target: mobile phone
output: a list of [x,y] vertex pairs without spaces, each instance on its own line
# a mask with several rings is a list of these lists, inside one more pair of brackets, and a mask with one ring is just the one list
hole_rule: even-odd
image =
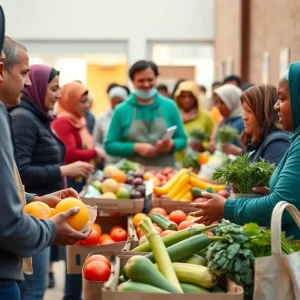
[[177,128],[177,127],[175,124],[174,126],[167,128],[165,133],[162,139],[162,140],[167,139],[171,139],[173,136]]

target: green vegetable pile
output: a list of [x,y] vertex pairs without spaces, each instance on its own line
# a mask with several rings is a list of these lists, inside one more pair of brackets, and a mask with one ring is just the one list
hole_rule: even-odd
[[201,142],[209,139],[209,134],[202,129],[197,129],[195,128],[191,130],[188,134],[188,135],[190,138]]
[[224,126],[220,128],[217,133],[217,141],[221,144],[228,144],[234,139],[239,137],[238,130],[235,128],[228,126]]
[[212,179],[221,183],[229,185],[233,185],[238,191],[239,193],[248,194],[253,193],[252,188],[262,186],[269,186],[269,182],[272,175],[275,169],[275,165],[269,163],[264,160],[259,161],[251,163],[248,158],[248,154],[243,156],[238,156],[235,160],[228,164],[223,168],[217,168],[212,177]]
[[215,233],[219,237],[224,237],[217,241],[213,242],[207,247],[206,256],[208,263],[207,267],[218,275],[228,275],[239,285],[243,286],[245,293],[245,299],[252,299],[254,280],[254,266],[255,258],[253,253],[249,246],[249,238],[240,226],[233,224],[228,225],[219,225]]
[[128,173],[130,171],[138,171],[140,167],[140,164],[133,162],[132,162],[128,160],[123,158],[114,165],[120,170],[125,171],[123,172]]
[[185,155],[182,162],[182,167],[185,168],[195,168],[195,169],[200,167],[198,160],[198,154],[196,153],[193,153],[189,154],[185,154]]

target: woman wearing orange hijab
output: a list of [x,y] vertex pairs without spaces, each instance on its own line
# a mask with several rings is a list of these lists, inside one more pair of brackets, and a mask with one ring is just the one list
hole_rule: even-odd
[[[66,148],[65,162],[66,164],[78,161],[86,161],[88,162],[94,159],[101,160],[104,158],[104,154],[103,150],[94,148],[93,139],[86,126],[85,114],[89,107],[88,92],[84,85],[78,82],[72,82],[63,86],[61,89],[62,96],[58,100],[57,104],[55,108],[55,112],[57,119],[52,122],[52,126],[57,135],[64,144]],[[69,185],[79,192],[85,183],[76,181],[69,178],[68,181]]]

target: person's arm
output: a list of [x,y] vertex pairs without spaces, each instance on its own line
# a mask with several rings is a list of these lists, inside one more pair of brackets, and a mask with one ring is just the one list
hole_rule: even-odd
[[104,138],[103,133],[102,122],[105,121],[101,118],[100,118],[98,119],[97,119],[94,127],[93,134],[94,141],[96,146],[103,149],[104,147]]
[[[300,203],[298,195],[299,194],[298,189],[300,185],[300,141],[298,145],[289,150],[290,152],[288,157],[282,170],[276,179],[274,190],[270,195],[264,197],[253,199],[249,199],[245,198],[241,199],[233,200],[228,199],[225,203],[224,212],[224,218],[229,220],[234,223],[240,224],[242,225],[249,222],[255,222],[262,226],[270,226],[271,214],[276,204],[280,201],[285,200],[294,205],[300,210]],[[285,223],[285,217],[283,221]]]
[[174,149],[172,149],[176,152],[181,150],[185,148],[187,144],[187,136],[185,132],[182,120],[180,116],[179,110],[175,104],[171,103],[172,105],[172,110],[171,108],[169,114],[170,112],[171,116],[172,126],[176,125],[177,127],[173,137],[174,145]]
[[106,153],[112,156],[123,157],[130,156],[135,156],[134,145],[136,143],[132,142],[122,141],[122,137],[124,128],[122,128],[122,120],[125,116],[122,116],[122,111],[117,107],[114,112],[112,118],[108,132],[105,142],[105,149]]
[[15,180],[13,166],[13,152],[12,143],[10,135],[5,108],[0,104],[0,126],[1,130],[0,141],[0,172],[1,176],[0,185],[0,208],[1,206],[0,216],[1,220],[0,225],[0,248],[20,256],[27,257],[38,253],[51,244],[55,237],[56,231],[53,221],[48,220],[36,219],[23,213],[21,202],[18,195]]
[[20,111],[20,113],[12,114],[13,128],[14,135],[19,161],[19,170],[22,181],[25,186],[40,186],[48,182],[60,180],[61,178],[60,165],[58,164],[49,165],[41,166],[33,165],[32,162],[35,148],[37,143],[38,135],[38,128],[34,123],[29,115]]
[[78,161],[83,161],[87,162],[96,157],[97,157],[97,151],[94,149],[78,149],[76,143],[75,135],[76,133],[74,128],[70,122],[66,119],[58,119],[53,122],[52,126],[55,132],[61,141],[62,141],[66,148],[65,163],[67,164]]

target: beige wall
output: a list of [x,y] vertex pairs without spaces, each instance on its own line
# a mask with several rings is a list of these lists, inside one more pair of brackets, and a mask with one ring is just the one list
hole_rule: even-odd
[[[262,58],[264,51],[269,52],[270,56],[270,73],[269,82],[273,84],[277,84],[280,73],[280,52],[282,48],[290,47],[290,57],[291,61],[300,60],[300,0],[287,0],[289,1],[275,0],[216,0],[216,23],[215,58],[216,68],[229,57],[233,57],[234,73],[243,77],[244,81],[250,81],[258,84],[262,83]],[[247,18],[249,18],[249,24],[247,24]],[[244,9],[248,4],[248,9]]]

